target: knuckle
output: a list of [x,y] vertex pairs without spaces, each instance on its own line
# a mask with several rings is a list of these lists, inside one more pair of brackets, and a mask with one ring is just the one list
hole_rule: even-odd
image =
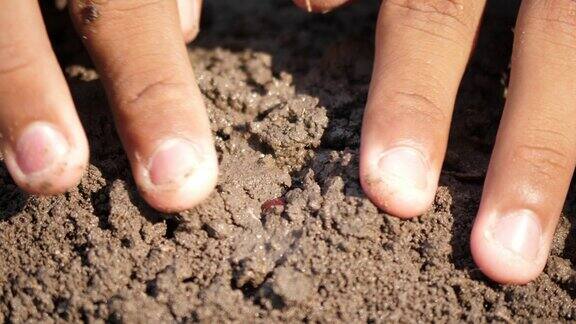
[[125,107],[129,110],[137,110],[141,107],[157,106],[162,105],[162,101],[165,103],[182,99],[187,92],[189,86],[187,82],[176,76],[177,74],[170,71],[165,69],[152,69],[148,71],[134,74],[130,74],[122,79],[116,81],[116,87],[120,106]]
[[462,0],[386,0],[383,5],[383,10],[393,10],[400,13],[402,17],[402,23],[409,28],[416,28],[429,34],[446,37],[455,32],[460,35],[464,31],[468,34],[473,28],[473,20],[470,14],[470,1]]
[[541,25],[552,28],[556,30],[563,30],[574,33],[574,27],[576,27],[576,16],[573,14],[576,9],[576,3],[572,0],[547,0],[543,1],[535,1],[532,7],[526,10],[527,17],[536,21]]
[[542,42],[574,51],[576,50],[575,41],[576,43],[576,15],[573,14],[576,10],[576,1],[570,0],[543,0],[539,1],[532,1],[531,4],[525,12],[525,22],[523,32],[537,36],[538,42]]
[[529,168],[530,174],[536,174],[547,180],[559,179],[558,175],[571,171],[571,161],[566,153],[567,151],[560,148],[542,144],[534,143],[532,144],[523,144],[516,147],[513,152],[513,161],[519,163],[518,165],[523,165]]
[[402,91],[396,91],[392,97],[392,106],[397,107],[398,114],[406,116],[412,120],[416,120],[425,123],[443,123],[447,118],[447,113],[430,94]]
[[32,54],[35,52],[25,41],[15,40],[9,43],[0,44],[0,75],[7,75],[17,73],[30,67],[39,59],[38,55]]

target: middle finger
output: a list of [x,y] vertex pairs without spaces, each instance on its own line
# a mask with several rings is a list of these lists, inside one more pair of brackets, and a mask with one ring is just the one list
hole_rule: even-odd
[[391,214],[402,217],[413,217],[425,212],[433,201],[446,147],[453,106],[460,81],[468,60],[484,5],[484,0],[428,0],[424,1],[402,0],[383,1],[377,27],[375,60],[371,86],[362,127],[360,166],[362,187],[373,202]]
[[474,259],[483,272],[496,281],[508,283],[525,283],[535,278],[544,268],[554,233],[574,168],[576,153],[576,16],[576,2],[569,0],[543,1],[538,0],[525,0],[522,4],[516,28],[509,93],[485,183],[480,209],[472,232],[471,245]]
[[132,166],[132,170],[139,189],[144,198],[155,208],[164,211],[175,211],[189,208],[198,203],[212,191],[217,177],[217,160],[208,119],[202,97],[195,81],[184,43],[178,17],[176,0],[124,0],[120,1],[98,0],[73,0],[71,10],[76,27],[82,35],[100,73],[114,113],[117,128]]

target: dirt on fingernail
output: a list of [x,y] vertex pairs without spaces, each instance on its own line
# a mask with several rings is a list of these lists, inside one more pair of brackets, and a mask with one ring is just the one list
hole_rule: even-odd
[[97,20],[98,20],[100,16],[100,12],[96,4],[88,3],[80,9],[80,14],[83,24],[87,25],[93,23]]
[[576,296],[574,194],[570,194],[553,243],[550,258],[543,274],[526,286],[500,286],[487,279],[473,262],[469,249],[469,235],[481,196],[482,181],[469,181],[484,176],[503,106],[515,16],[491,9],[495,2],[489,4],[475,53],[464,77],[456,105],[447,159],[433,207],[423,216],[406,222],[379,211],[364,195],[359,184],[358,165],[361,119],[369,87],[373,57],[373,37],[379,1],[358,1],[356,5],[319,17],[312,17],[283,1],[240,1],[206,0],[203,30],[189,53],[210,117],[222,171],[216,191],[201,206],[175,215],[155,212],[138,195],[123,148],[118,140],[103,89],[84,48],[65,21],[66,14],[44,4],[47,24],[91,145],[91,164],[79,185],[65,194],[51,197],[30,197],[17,188],[3,165],[0,169],[0,322],[89,322],[156,323],[183,322],[369,322],[374,323],[397,322],[572,322],[576,316]]

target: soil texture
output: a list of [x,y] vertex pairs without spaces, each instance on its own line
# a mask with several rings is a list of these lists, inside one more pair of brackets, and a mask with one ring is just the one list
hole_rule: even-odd
[[91,164],[79,186],[63,196],[39,197],[25,195],[14,184],[3,165],[0,169],[0,322],[174,322],[269,321],[360,322],[466,321],[470,322],[547,320],[570,321],[576,317],[576,273],[573,266],[576,243],[573,194],[568,199],[545,272],[534,282],[524,286],[499,286],[487,280],[472,261],[468,241],[505,96],[514,16],[490,3],[476,50],[463,81],[455,111],[449,148],[439,189],[433,207],[423,216],[406,222],[381,213],[363,194],[358,181],[358,152],[361,121],[370,79],[378,1],[360,1],[346,8],[324,15],[309,15],[295,8],[290,1],[254,0],[232,1],[206,0],[201,36],[190,48],[190,57],[209,111],[221,165],[221,174],[217,190],[199,207],[176,215],[158,213],[147,206],[137,194],[123,150],[117,137],[98,76],[63,13],[45,4],[46,18],[56,50],[66,74],[91,145]]

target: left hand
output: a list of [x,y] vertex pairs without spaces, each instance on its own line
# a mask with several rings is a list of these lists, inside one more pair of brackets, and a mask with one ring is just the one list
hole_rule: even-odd
[[[471,237],[472,254],[479,268],[492,279],[504,283],[525,283],[535,278],[544,268],[576,162],[576,14],[576,3],[572,0],[523,0],[517,21],[510,82],[506,105],[486,179],[482,199]],[[389,213],[404,218],[416,216],[427,210],[433,202],[446,149],[452,112],[459,85],[473,47],[486,0],[383,0],[377,24],[375,58],[372,81],[363,123],[360,156],[360,177],[364,191],[375,204]],[[345,0],[294,0],[298,5],[307,10],[324,12],[349,1]]]

